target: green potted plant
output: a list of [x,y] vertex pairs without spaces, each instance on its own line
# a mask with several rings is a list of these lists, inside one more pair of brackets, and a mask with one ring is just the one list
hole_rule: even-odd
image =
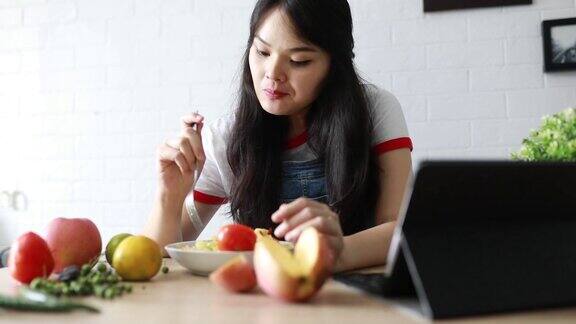
[[521,148],[516,152],[511,154],[512,160],[535,161],[576,161],[576,108],[569,108],[550,116],[544,116],[542,119],[542,124],[539,129],[532,130],[527,138],[523,140]]

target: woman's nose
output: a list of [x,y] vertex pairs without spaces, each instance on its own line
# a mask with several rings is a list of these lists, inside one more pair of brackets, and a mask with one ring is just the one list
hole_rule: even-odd
[[277,75],[272,74],[268,74],[267,73],[266,78],[272,81],[279,82],[283,82],[284,80],[283,78]]
[[285,74],[282,70],[282,68],[279,62],[278,61],[274,61],[269,64],[269,65],[265,74],[265,77],[270,80],[278,82],[282,82],[286,80]]

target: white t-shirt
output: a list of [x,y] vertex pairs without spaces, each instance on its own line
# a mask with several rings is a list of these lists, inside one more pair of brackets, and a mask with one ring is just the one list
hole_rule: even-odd
[[[203,143],[206,159],[204,167],[194,189],[194,200],[208,204],[221,204],[226,203],[230,193],[233,175],[226,156],[227,141],[232,128],[234,115],[230,114],[206,125],[202,130]],[[409,136],[405,120],[398,100],[389,92],[370,85],[364,86],[368,100],[368,104],[373,120],[373,132],[372,145],[377,154],[382,154],[396,149],[405,148],[412,150],[412,142]],[[283,157],[284,161],[309,161],[317,158],[314,153],[307,144],[307,133],[305,132],[287,141]]]

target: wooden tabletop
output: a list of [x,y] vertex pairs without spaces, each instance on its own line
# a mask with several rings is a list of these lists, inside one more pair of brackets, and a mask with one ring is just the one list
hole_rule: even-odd
[[[285,323],[289,324],[300,323],[353,323],[357,324],[372,323],[420,323],[428,321],[411,313],[386,300],[369,296],[335,281],[329,281],[311,302],[303,304],[289,304],[270,298],[258,290],[248,294],[231,294],[214,285],[205,277],[196,276],[189,273],[170,259],[164,259],[171,271],[167,274],[160,273],[148,283],[134,283],[132,293],[113,300],[103,300],[93,297],[81,299],[101,309],[101,314],[92,314],[78,311],[71,313],[51,314],[8,311],[0,310],[0,323],[104,323],[108,324],[121,323],[167,323],[171,324],[184,323],[226,323],[239,324],[243,323],[258,324]],[[576,323],[576,308],[551,310],[459,319],[456,322],[477,323]],[[0,293],[6,294],[15,292],[17,285],[9,276],[7,269],[3,267],[0,271]]]

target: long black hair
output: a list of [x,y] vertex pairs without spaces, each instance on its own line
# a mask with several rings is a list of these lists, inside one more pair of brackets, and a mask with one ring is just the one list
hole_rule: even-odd
[[354,66],[352,23],[350,8],[347,0],[258,0],[251,17],[249,38],[243,60],[243,67],[237,109],[227,148],[227,158],[234,176],[230,195],[231,213],[234,221],[256,227],[271,228],[275,226],[269,217],[279,207],[282,172],[282,156],[289,127],[288,117],[272,115],[264,110],[257,99],[249,66],[249,53],[254,38],[264,16],[271,10],[279,8],[291,19],[296,31],[301,38],[321,48],[329,54],[331,64],[319,96],[312,104],[307,114],[308,145],[324,162],[328,200],[330,207],[339,214],[344,234],[354,233],[374,225],[376,201],[379,193],[378,172],[375,155],[371,149],[372,125],[364,88]]

